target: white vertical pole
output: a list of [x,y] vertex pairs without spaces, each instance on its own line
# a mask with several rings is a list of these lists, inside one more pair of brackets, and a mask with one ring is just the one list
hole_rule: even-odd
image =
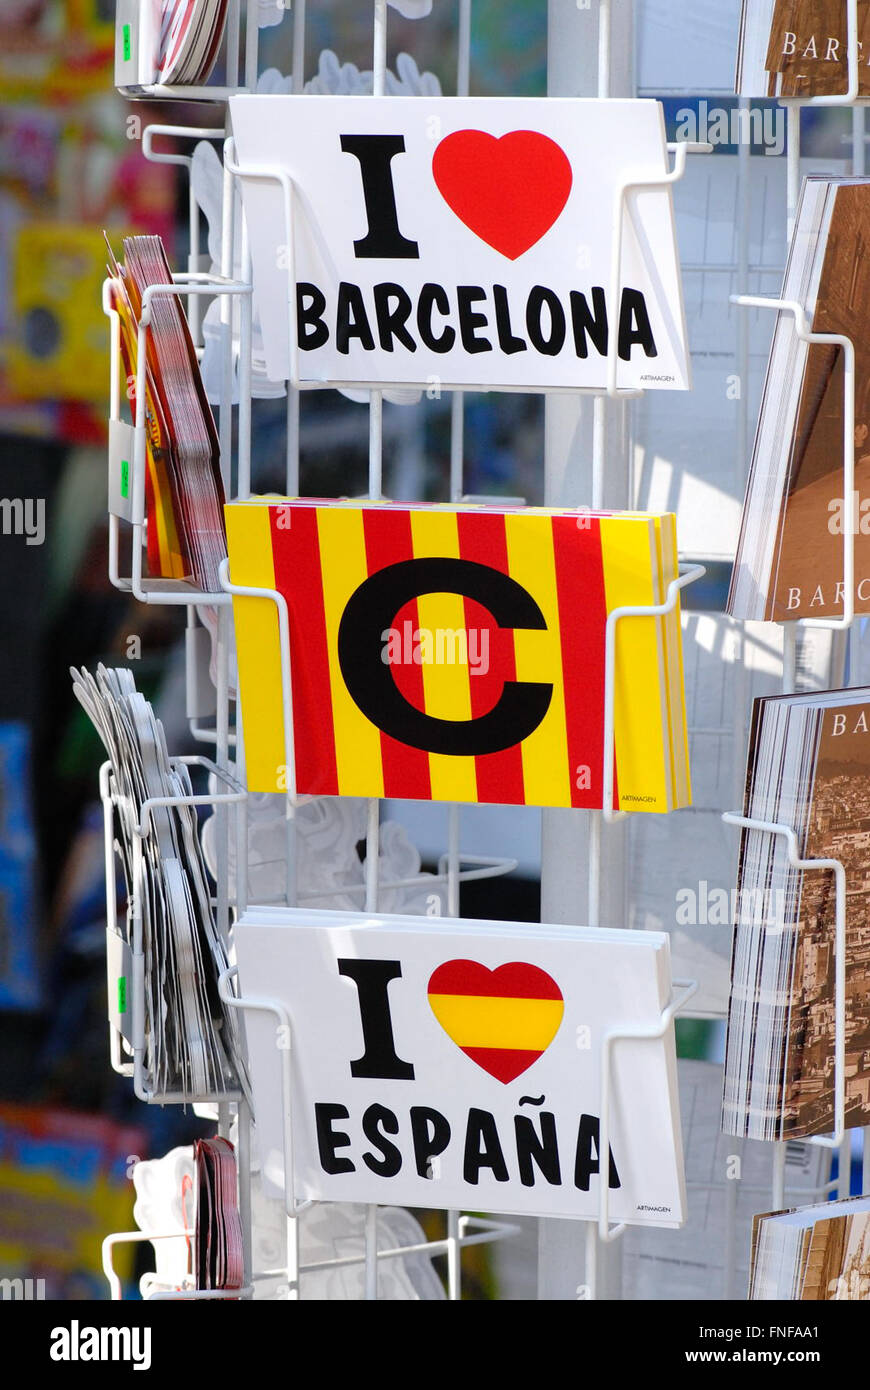
[[[299,389],[287,382],[286,492],[287,496],[299,496],[300,403],[301,395]],[[293,29],[292,52],[292,93],[299,94],[303,93],[305,82],[305,56],[306,0],[293,0]]]
[[[464,395],[462,391],[453,391],[451,401],[450,499],[455,502],[461,501],[464,490]],[[460,0],[459,9],[457,65],[457,97],[468,97],[470,88],[471,0]]]
[[374,0],[374,31],[373,54],[373,96],[381,96],[385,95],[385,78],[387,59],[387,0]]
[[291,497],[299,496],[300,450],[300,402],[301,394],[298,388],[292,387],[288,380],[286,387],[287,391],[287,433],[286,456],[286,494]]
[[787,239],[790,240],[793,230],[800,190],[801,110],[801,104],[792,101],[787,107]]
[[[382,498],[383,396],[381,390],[372,390],[370,394],[369,417],[369,497],[376,500]],[[365,900],[366,912],[376,912],[378,896],[380,803],[376,798],[368,801],[368,816],[365,870],[366,877]],[[385,94],[387,50],[387,0],[374,0],[373,65],[373,95],[379,97]],[[370,1300],[377,1299],[378,1284],[377,1271],[377,1205],[368,1205],[366,1213],[365,1256],[365,1299]]]
[[599,0],[598,7],[598,53],[597,96],[601,99],[606,99],[610,97],[611,65],[611,0]]
[[773,1147],[773,1175],[772,1196],[773,1210],[782,1210],[785,1206],[785,1163],[787,1147],[786,1142],[776,1142]]
[[585,1240],[585,1290],[587,1299],[594,1300],[598,1297],[598,1260],[600,1249],[597,1228],[595,1222],[590,1221],[586,1223]]
[[258,46],[259,40],[258,7],[257,0],[247,0],[247,8],[245,42],[245,87],[252,92],[256,90],[258,74]]
[[447,1254],[448,1276],[448,1300],[458,1302],[461,1298],[461,1247],[459,1243],[459,1213],[451,1210],[447,1215],[447,1233],[448,1247]]
[[[742,494],[748,468],[749,423],[748,400],[749,372],[749,340],[750,320],[746,310],[731,308],[736,315],[736,362],[740,394],[738,404],[736,459],[738,472],[736,494]],[[749,293],[749,258],[750,236],[749,223],[751,184],[750,144],[741,140],[738,145],[737,188],[737,283],[735,287],[738,293]],[[739,104],[741,111],[750,107],[749,98],[740,98]]]
[[[221,398],[219,409],[219,434],[221,470],[226,496],[232,496],[231,444],[232,440],[233,356],[232,326],[233,310],[233,295],[220,295],[220,319],[222,343],[222,375]],[[223,175],[222,200],[221,275],[230,280],[233,275],[234,235],[234,194],[233,177],[225,167]]]
[[783,660],[782,693],[792,693],[796,686],[796,655],[797,629],[795,623],[785,623],[783,634]]
[[459,0],[457,75],[457,96],[468,96],[470,91],[470,57],[471,35],[471,0]]
[[[464,392],[457,390],[452,393],[451,402],[450,459],[450,498],[452,502],[460,502],[464,494]],[[459,804],[451,804],[448,809],[447,898],[448,917],[458,917],[460,908],[459,885],[461,814]],[[470,83],[471,0],[460,0],[457,43],[457,97],[469,96]],[[458,1241],[459,1227],[459,1212],[449,1211],[447,1215],[448,1257],[448,1298],[455,1301],[461,1299],[461,1247]]]
[[[863,178],[866,173],[866,137],[865,106],[857,105],[852,108],[852,174]],[[860,668],[861,619],[856,619],[851,625],[848,635],[849,667],[850,673],[849,684],[857,685]],[[868,1146],[868,1131],[864,1130],[865,1154]],[[867,1192],[866,1181],[862,1191]]]
[[[249,891],[247,804],[246,800],[235,807],[236,847],[235,905],[239,915],[247,909]],[[238,701],[236,707],[235,734],[235,776],[242,785],[246,785],[246,769],[244,745],[244,730]]]
[[369,437],[369,497],[373,500],[380,500],[383,495],[382,462],[383,440],[383,393],[379,390],[372,390],[370,394]]
[[306,0],[293,0],[293,32],[292,65],[291,69],[293,94],[301,94],[304,88]]
[[379,832],[380,801],[376,798],[370,798],[367,803],[367,820],[365,878],[365,911],[374,914],[378,909]]
[[[238,378],[238,428],[237,495],[240,499],[249,497],[251,488],[252,388],[251,378],[252,366],[252,295],[239,295],[239,312],[240,334]],[[242,217],[241,264],[240,272],[242,281],[250,284],[252,280],[252,264],[246,222]]]
[[[199,272],[200,222],[200,212],[193,185],[193,180],[189,176],[189,236],[188,271],[194,273]],[[187,296],[187,314],[193,346],[199,346],[201,341],[201,296],[192,293]]]
[[[849,1197],[850,1193],[851,1167],[851,1151],[852,1129],[846,1129],[838,1150],[837,1198],[841,1200]],[[838,1056],[837,1062],[841,1061]],[[843,1069],[845,1064],[843,1059]]]
[[285,1234],[287,1257],[287,1269],[288,1300],[296,1301],[300,1298],[299,1279],[299,1218],[287,1217],[285,1225]]
[[365,1232],[365,1300],[370,1301],[376,1300],[378,1295],[377,1224],[378,1209],[376,1205],[368,1205],[366,1209]]
[[[588,815],[588,853],[589,865],[587,899],[587,926],[600,926],[601,883],[602,813],[591,811]],[[604,476],[607,441],[607,399],[603,396],[596,396],[593,401],[593,419],[591,505],[595,511],[604,507]],[[599,49],[599,90],[609,85],[609,1],[605,0],[602,7]],[[601,48],[606,27],[607,47]],[[605,27],[605,12],[608,18],[608,22]]]
[[459,917],[459,872],[460,850],[460,806],[454,803],[448,806],[447,905],[448,917]]
[[464,394],[460,389],[452,392],[451,401],[450,464],[450,501],[459,502],[464,494]]
[[[786,234],[788,244],[793,233],[800,187],[800,157],[801,107],[799,103],[790,103],[787,107],[787,211]],[[795,623],[785,623],[783,631],[783,654],[782,693],[790,693],[795,690],[797,677],[796,664],[797,642],[797,628]],[[786,1142],[776,1142],[773,1147],[772,1164],[772,1202],[774,1211],[785,1207],[785,1174]]]
[[[227,769],[229,765],[229,690],[228,686],[230,609],[225,605],[217,607],[217,644],[216,665],[217,669],[216,734],[215,764],[222,769]],[[216,823],[216,923],[223,940],[227,942],[229,931],[229,875],[227,805],[222,803],[215,806]]]
[[866,171],[866,148],[865,109],[864,105],[857,105],[852,108],[852,176],[864,176]]
[[[735,1298],[736,1251],[737,1213],[737,1199],[738,1179],[725,1180],[725,1240],[723,1256],[723,1283],[722,1296],[725,1301]],[[740,1160],[742,1164],[742,1141],[737,1141],[740,1152]]]
[[240,0],[229,0],[226,25],[227,38],[226,59],[226,80],[228,88],[234,88],[238,86],[239,76],[240,28]]
[[[621,861],[624,827],[602,827],[600,813],[546,810],[542,814],[542,921],[561,923],[624,921],[624,869]],[[599,500],[618,507],[628,504],[629,464],[622,425],[624,404],[565,394],[546,398],[545,503],[551,506],[585,506]],[[548,0],[548,94],[555,97],[630,96],[634,91],[632,7],[593,0],[589,9],[579,9],[576,0]],[[593,1223],[585,1240],[573,1222],[550,1219],[539,1222],[538,1298],[542,1300],[576,1300],[578,1289],[591,1284],[599,1297],[609,1296],[615,1281],[618,1285],[619,1245],[600,1247]]]
[[[858,178],[866,175],[866,135],[865,106],[856,104],[852,109],[852,174]],[[849,685],[854,686],[858,684],[860,679],[860,647],[862,631],[862,623],[860,618],[854,618],[847,635],[847,645],[849,660]],[[864,1127],[862,1131],[862,1180],[861,1193],[867,1193],[870,1188],[870,1129]]]

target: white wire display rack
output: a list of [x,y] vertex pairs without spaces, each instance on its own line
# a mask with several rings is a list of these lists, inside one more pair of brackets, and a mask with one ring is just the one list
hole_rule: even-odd
[[[230,692],[231,603],[236,587],[224,561],[221,592],[208,594],[143,577],[145,446],[144,343],[148,328],[147,302],[140,327],[135,424],[121,422],[120,326],[106,284],[104,306],[111,321],[112,351],[110,450],[110,575],[113,584],[145,603],[187,607],[188,715],[193,737],[215,746],[208,770],[231,790],[203,798],[216,806],[217,913],[220,930],[228,932],[233,909],[242,911],[248,902],[247,839],[244,811],[244,732]],[[189,268],[148,293],[185,296],[195,346],[202,349],[202,298],[220,297],[224,384],[217,412],[226,495],[244,499],[252,487],[251,254],[233,188],[235,179],[271,178],[282,186],[291,249],[293,184],[284,169],[238,164],[229,128],[152,124],[142,135],[145,157],[191,171],[191,156],[174,148],[179,140],[214,140],[222,146],[224,168],[220,275],[201,271],[201,223],[192,185],[189,189]],[[416,1248],[377,1249],[377,1209],[369,1208],[364,1254],[338,1263],[364,1263],[366,1297],[377,1298],[377,1263],[421,1250],[447,1256],[449,1298],[461,1297],[461,1251],[468,1246],[507,1239],[517,1230],[511,1223],[447,1213],[447,1236]],[[257,0],[231,0],[226,39],[226,86],[180,89],[147,85],[137,96],[219,102],[258,85]],[[601,923],[608,827],[623,816],[609,810],[571,813],[576,841],[587,840],[588,868],[586,900],[575,902],[573,921]],[[245,1238],[245,1287],[222,1296],[252,1298],[259,1275],[252,1269],[250,1200],[251,1122],[243,1099],[224,1095],[206,1098],[218,1106],[220,1132],[226,1136],[237,1116],[241,1216]],[[462,854],[460,808],[448,807],[447,846],[433,881],[446,884],[448,915],[458,916],[461,882],[511,872],[513,859]],[[287,793],[287,901],[295,902],[296,832],[290,644],[285,600],[276,591],[257,593],[277,605],[281,641]],[[594,394],[589,506],[602,509],[612,432],[608,401],[625,403],[638,394],[617,388],[616,335],[610,335],[606,390]],[[857,0],[848,0],[849,90],[842,98],[801,100],[788,103],[788,210],[793,217],[799,183],[801,105],[850,105],[857,93]],[[299,493],[300,392],[338,384],[300,381],[293,328],[295,301],[292,249],[288,267],[288,312],[294,356],[287,391],[286,492]],[[153,1103],[172,1102],[176,1097],[156,1095],[136,1062],[138,1036],[133,1018],[111,1027],[113,1066],[133,1078],[137,1095]],[[359,888],[363,910],[377,912],[380,892],[417,881],[379,882],[380,801],[368,803],[364,884]],[[585,1228],[586,1284],[592,1297],[599,1291],[600,1251],[617,1242],[622,1229],[609,1224],[606,1186],[602,1184],[601,1211]],[[368,498],[383,498],[383,386],[368,393]],[[464,392],[467,388],[452,391],[448,498],[458,502],[464,498]],[[388,0],[371,0],[373,95],[386,94]],[[612,39],[611,0],[599,0],[596,96],[611,95]],[[471,64],[471,0],[458,0],[456,92],[469,95]],[[292,13],[292,91],[302,92],[305,78],[306,0],[293,0]],[[286,1281],[289,1298],[299,1295],[298,1222],[301,1213],[289,1191],[287,1205]],[[615,622],[632,617],[628,610],[610,614],[607,633],[605,755],[613,740],[612,702]],[[208,640],[198,609],[214,610],[216,697],[211,704],[204,692],[203,666]],[[608,302],[618,303],[622,207],[633,184],[625,183],[618,196]],[[111,1257],[116,1243],[152,1238],[123,1233],[106,1238],[104,1265],[114,1298],[122,1292]],[[710,145],[672,144],[673,166],[660,182],[673,183],[683,175],[688,154],[711,149]],[[703,574],[702,566],[683,566],[664,603],[644,614],[670,612],[681,588]],[[282,1053],[282,1075],[288,1172],[292,1172],[289,1054]],[[773,1206],[784,1205],[785,1144],[774,1145]],[[224,1000],[238,1008],[276,1008],[272,1002],[237,998],[231,971],[220,983]],[[784,690],[795,686],[794,624],[785,626]],[[691,999],[693,983],[675,980],[678,993],[662,1017],[662,1031]],[[115,924],[114,866],[109,833],[107,865],[110,934]],[[154,1286],[146,1293],[150,1298],[214,1296],[193,1290],[170,1291]],[[863,111],[854,123],[856,169],[863,169]],[[608,1061],[615,1035],[604,1050],[603,1144],[607,1131]],[[236,889],[230,902],[229,835],[236,836]],[[120,547],[126,527],[131,539],[129,574],[121,574]],[[100,783],[110,828],[112,790],[105,769]],[[605,805],[612,801],[612,758],[605,759]],[[854,375],[847,355],[847,398],[854,416]],[[846,339],[814,335],[797,319],[808,340],[838,341],[849,352]],[[830,626],[854,630],[853,609]],[[136,949],[122,963],[137,981]],[[840,896],[838,892],[838,972],[842,961]],[[845,429],[845,468],[855,466]],[[234,338],[232,301],[238,300],[238,336]],[[155,147],[157,137],[174,142],[169,151]],[[842,1020],[838,1001],[837,1042],[842,1045]],[[236,244],[241,251],[239,276],[234,278]],[[200,725],[214,711],[214,729]],[[846,507],[852,505],[852,490],[846,483]],[[626,486],[622,506],[634,504]],[[583,1229],[571,1222],[580,1245]],[[234,429],[234,381],[238,402]],[[762,303],[742,296],[739,304]]]

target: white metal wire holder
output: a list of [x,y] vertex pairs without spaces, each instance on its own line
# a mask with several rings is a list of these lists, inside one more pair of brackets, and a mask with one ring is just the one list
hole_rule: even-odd
[[[518,860],[506,857],[474,855],[464,853],[460,855],[460,860],[474,867],[450,869],[448,852],[439,856],[437,873],[423,873],[398,879],[378,880],[378,893],[414,887],[430,887],[435,885],[476,881],[502,876],[517,870]],[[350,896],[365,895],[366,883],[360,883],[309,891],[302,891],[297,895],[301,905],[339,894]]]
[[[212,606],[226,605],[231,601],[227,593],[198,591],[189,581],[143,578],[142,555],[145,532],[146,412],[146,334],[151,321],[151,303],[156,295],[251,295],[251,285],[202,272],[177,273],[170,284],[148,286],[143,294],[137,339],[135,422],[132,428],[132,458],[129,462],[130,519],[132,524],[132,572],[130,577],[122,577],[119,572],[120,511],[109,510],[109,578],[113,586],[124,592],[131,592],[141,603],[171,606],[179,606],[200,603]],[[103,283],[103,308],[111,324],[110,425],[123,425],[120,415],[120,316],[110,300],[113,281],[110,277]],[[250,361],[240,363],[241,372],[246,375],[249,391]],[[245,441],[240,430],[240,452],[251,440]]]
[[231,602],[234,597],[266,599],[274,603],[277,611],[282,694],[283,738],[284,745],[286,788],[288,801],[298,805],[295,768],[295,754],[289,613],[286,598],[278,590],[262,587],[237,585],[229,578],[229,558],[220,563],[219,576],[225,600]]
[[228,1005],[244,1014],[245,1010],[272,1014],[277,1021],[277,1028],[281,1030],[281,1046],[276,1048],[280,1055],[280,1105],[284,1175],[284,1209],[288,1218],[294,1219],[313,1204],[310,1200],[297,1204],[292,1188],[293,1159],[292,1106],[292,1079],[291,1072],[293,1032],[289,1013],[281,1000],[266,998],[242,998],[235,993],[231,982],[238,980],[238,966],[231,966],[219,976],[218,988],[221,999]]
[[[191,178],[193,159],[191,155],[154,150],[154,140],[158,135],[178,139],[224,141],[224,130],[210,127],[188,127],[165,124],[151,123],[142,132],[142,155],[150,162],[184,168],[187,172],[189,237],[188,272],[195,273],[200,271],[200,235],[201,223],[199,205],[194,194]],[[201,328],[199,296],[192,294],[188,296],[187,315],[194,344],[199,345]]]
[[675,609],[681,590],[702,577],[706,572],[704,565],[690,565],[680,568],[678,576],[669,583],[665,600],[657,605],[627,605],[612,610],[607,617],[605,635],[605,667],[603,745],[603,779],[602,802],[604,822],[610,824],[626,819],[629,813],[613,809],[614,790],[615,718],[616,627],[619,622],[627,618],[664,616]]
[[[129,1001],[130,1024],[129,1037],[109,1021],[111,1065],[116,1074],[132,1078],[136,1097],[148,1104],[169,1104],[224,1103],[241,1100],[241,1093],[232,1089],[199,1095],[178,1091],[159,1091],[153,1085],[145,1067],[145,963],[143,945],[143,907],[142,878],[144,871],[142,844],[148,834],[154,809],[169,807],[234,804],[244,823],[248,794],[232,774],[200,754],[170,758],[171,765],[200,766],[229,787],[229,791],[182,796],[152,797],[142,801],[138,822],[131,823],[133,855],[132,880],[127,907],[128,930],[125,935],[118,928],[117,883],[113,814],[115,807],[124,808],[128,816],[132,809],[127,801],[114,790],[111,763],[105,761],[100,768],[99,784],[104,816],[107,940],[117,938],[132,985]],[[133,1061],[124,1061],[124,1051]]]
[[619,388],[617,384],[618,368],[618,335],[615,330],[618,323],[621,287],[621,267],[624,221],[627,211],[627,195],[631,192],[667,187],[681,179],[685,172],[688,153],[710,153],[713,145],[702,142],[679,142],[667,143],[666,150],[674,154],[674,164],[668,172],[658,177],[628,174],[619,183],[616,192],[613,217],[614,233],[611,252],[609,307],[608,320],[611,324],[606,363],[606,395],[611,398],[632,398],[643,394],[642,390],[635,388]]
[[[281,1045],[276,1049],[280,1054],[280,1099],[282,1139],[284,1209],[293,1224],[303,1212],[316,1204],[313,1199],[296,1202],[293,1178],[294,1173],[292,1119],[292,1024],[288,1010],[280,1000],[236,995],[231,983],[238,980],[238,967],[232,966],[220,976],[219,987],[221,998],[233,1008],[273,1014],[281,1033]],[[459,1215],[457,1223],[457,1234],[441,1239],[343,1257],[303,1264],[298,1261],[298,1231],[293,1227],[287,1236],[297,1245],[287,1270],[295,1269],[295,1278],[288,1276],[288,1286],[298,1298],[298,1278],[303,1274],[329,1268],[349,1267],[369,1263],[373,1257],[376,1262],[412,1254],[451,1255],[451,1251],[469,1246],[492,1243],[519,1234],[521,1228],[509,1222],[490,1220],[477,1216]],[[449,1298],[458,1299],[460,1294],[458,1270],[453,1263],[449,1280]]]
[[[604,821],[611,824],[628,817],[628,812],[612,810],[614,773],[615,727],[614,712],[616,656],[616,625],[622,620],[634,617],[654,617],[667,615],[675,608],[681,590],[702,577],[706,571],[703,565],[684,566],[677,577],[669,583],[665,601],[657,605],[628,605],[612,610],[607,619],[605,634],[605,658],[602,803]],[[278,633],[282,686],[282,701],[285,771],[288,801],[300,805],[296,787],[289,613],[285,596],[275,589],[234,584],[229,577],[229,561],[221,562],[220,571],[221,585],[229,596],[266,599],[276,604],[278,620]],[[479,868],[458,871],[459,882],[511,873],[516,867],[516,860],[483,859]],[[443,855],[437,877],[416,878],[381,884],[382,889],[411,886],[419,882],[433,883],[449,875]],[[464,855],[466,862],[474,862],[479,857]],[[327,896],[325,891],[307,897]]]
[[656,1024],[645,1026],[620,1025],[607,1031],[602,1040],[601,1063],[601,1090],[598,1150],[599,1156],[599,1208],[597,1231],[599,1239],[606,1243],[612,1242],[624,1232],[628,1223],[623,1222],[611,1227],[609,1223],[609,1190],[610,1116],[612,1092],[612,1056],[614,1047],[620,1040],[661,1039],[673,1025],[674,1018],[698,989],[698,983],[693,980],[673,979],[672,988],[676,991]]
[[[146,1275],[151,1287],[141,1293],[144,1301],[227,1300],[249,1300],[254,1297],[257,1282],[283,1276],[286,1270],[254,1272],[251,1284],[235,1289],[199,1290],[183,1286],[170,1288],[164,1285],[153,1276]],[[196,1232],[186,1229],[181,1231],[152,1232],[148,1233],[140,1231],[112,1233],[102,1241],[102,1267],[110,1288],[110,1301],[123,1300],[123,1287],[114,1265],[114,1247],[128,1243],[143,1243],[166,1239],[193,1239]],[[470,1215],[460,1215],[458,1221],[458,1245],[462,1248],[494,1243],[519,1235],[522,1228],[511,1223]],[[424,1253],[431,1258],[449,1254],[454,1238],[447,1237],[377,1251],[378,1262]],[[299,1276],[328,1269],[349,1268],[365,1263],[366,1255],[349,1255],[327,1260],[299,1264]]]
[[143,1301],[218,1301],[225,1300],[239,1301],[252,1300],[255,1286],[248,1284],[236,1289],[213,1289],[207,1290],[183,1288],[179,1290],[164,1289],[155,1287],[143,1294]]
[[835,888],[835,1029],[834,1060],[835,1080],[834,1105],[835,1127],[832,1135],[800,1136],[805,1142],[827,1148],[837,1149],[845,1137],[845,1064],[846,998],[846,876],[843,862],[832,858],[809,859],[801,856],[796,832],[791,826],[758,818],[747,817],[735,812],[725,812],[722,817],[724,822],[746,829],[780,836],[785,840],[789,864],[799,870],[827,870],[833,872]]
[[844,351],[843,476],[843,590],[843,615],[839,618],[815,618],[781,619],[807,628],[820,628],[836,631],[850,630],[855,618],[854,551],[856,519],[854,477],[855,473],[855,351],[852,339],[843,334],[815,333],[810,329],[805,309],[798,301],[740,294],[730,296],[730,302],[742,307],[772,309],[793,314],[797,338],[810,344],[840,346]]
[[858,0],[846,0],[847,40],[847,91],[839,94],[808,96],[780,96],[775,99],[787,110],[787,226],[790,235],[795,216],[800,184],[801,112],[806,107],[847,107],[852,109],[853,127],[853,150],[858,134],[861,139],[860,162],[853,171],[864,173],[863,127],[864,111],[869,99],[860,95],[859,65],[861,56],[858,35]]
[[[112,1233],[103,1239],[102,1246],[102,1268],[110,1289],[110,1301],[123,1301],[123,1287],[114,1265],[114,1250],[117,1245],[150,1242],[169,1239],[195,1239],[195,1230],[184,1229],[173,1231],[151,1232],[136,1231]],[[184,1286],[178,1288],[156,1287],[143,1294],[143,1301],[244,1300],[253,1297],[253,1285],[248,1285],[235,1289],[201,1290]]]
[[[661,176],[632,175],[621,181],[616,190],[614,213],[614,235],[611,256],[608,318],[611,328],[608,338],[605,387],[550,386],[538,387],[440,382],[440,390],[454,392],[461,400],[461,393],[475,390],[500,393],[592,395],[625,399],[643,395],[641,388],[621,388],[617,386],[618,358],[618,336],[616,329],[621,288],[621,263],[624,219],[627,210],[626,199],[629,192],[669,186],[683,177],[688,153],[709,153],[713,147],[707,143],[679,141],[666,144],[666,151],[674,154],[674,166]],[[351,381],[344,379],[302,379],[300,375],[296,297],[296,257],[294,223],[296,199],[294,178],[285,167],[266,163],[242,164],[237,159],[234,140],[228,139],[225,145],[224,167],[242,184],[245,179],[275,181],[281,189],[284,227],[283,249],[287,275],[288,344],[290,372],[288,386],[297,390],[352,389],[380,392],[387,390],[427,389],[428,382]]]
[[[603,1241],[613,1241],[626,1229],[626,1222],[611,1228],[609,1222],[609,1191],[610,1115],[612,1088],[612,1055],[614,1045],[621,1040],[655,1040],[664,1036],[676,1016],[698,989],[697,981],[676,979],[671,982],[675,993],[656,1024],[636,1028],[620,1025],[606,1032],[602,1041],[600,1117],[599,1130],[599,1209],[597,1219],[598,1234]],[[234,965],[220,976],[219,989],[222,999],[233,1007],[274,1014],[281,1030],[282,1044],[279,1048],[281,1072],[281,1109],[285,1212],[292,1219],[314,1203],[310,1200],[297,1204],[293,1187],[292,1100],[292,1025],[289,1012],[280,1000],[237,996],[229,983],[238,979],[238,968]],[[353,1257],[346,1260],[324,1263],[362,1263],[365,1257]],[[410,1249],[405,1249],[391,1253],[410,1253]],[[474,1243],[484,1243],[479,1237]]]
[[[295,735],[293,719],[292,667],[289,612],[285,596],[275,589],[234,584],[229,576],[229,559],[222,561],[219,572],[222,585],[228,596],[269,600],[275,604],[277,612],[282,693],[283,734],[287,799],[292,808],[312,800],[308,794],[298,795],[295,768]],[[475,867],[452,869],[449,853],[440,857],[437,874],[415,875],[400,879],[378,881],[378,892],[417,886],[458,883],[496,877],[514,872],[518,861],[509,857],[482,856],[467,854],[460,856],[466,863]],[[299,894],[300,901],[312,902],[320,898],[334,896],[335,888]],[[347,894],[366,893],[367,883],[343,886],[340,891]]]

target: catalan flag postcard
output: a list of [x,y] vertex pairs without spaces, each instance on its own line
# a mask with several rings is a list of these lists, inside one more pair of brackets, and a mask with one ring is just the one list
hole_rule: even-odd
[[252,907],[238,920],[234,932],[242,994],[279,1000],[290,1016],[292,1175],[286,1173],[280,1095],[282,1050],[275,1046],[275,1019],[251,1012],[247,1024],[261,1169],[268,1192],[297,1198],[594,1219],[597,1215],[606,1178],[610,1219],[646,1226],[677,1227],[684,1221],[685,1199],[673,1025],[660,1037],[626,1038],[610,1052],[608,1133],[602,1134],[602,1039],[607,1031],[658,1025],[671,993],[669,938],[663,932]]
[[[690,374],[664,120],[660,103],[649,99],[434,97],[369,97],[364,104],[347,95],[245,93],[229,99],[252,260],[254,305],[261,325],[266,369],[270,379],[336,384],[471,387],[602,389],[607,383],[609,355],[615,345],[618,386],[646,390],[687,390]],[[286,206],[280,182],[256,174],[264,164],[286,174],[294,195]],[[610,291],[614,256],[619,258],[619,295]]]
[[[228,504],[226,511],[231,579],[235,585],[278,592],[288,609],[296,793],[600,809],[604,803],[605,647],[608,614],[627,606],[658,605],[677,572],[674,516],[461,505],[434,505],[267,498]],[[679,612],[664,616],[626,616],[615,625],[613,804],[616,809],[665,812],[690,803]],[[288,789],[278,607],[269,597],[237,596],[233,602],[249,789],[261,793]]]

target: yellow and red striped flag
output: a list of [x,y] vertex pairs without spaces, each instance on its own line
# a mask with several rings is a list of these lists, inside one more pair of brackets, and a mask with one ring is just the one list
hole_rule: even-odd
[[[658,604],[676,568],[674,517],[480,506],[440,506],[267,498],[229,504],[226,509],[231,578],[235,584],[279,591],[289,610],[296,785],[298,793],[591,808],[602,807],[605,625],[614,607]],[[663,811],[689,802],[678,625],[648,616],[620,620],[616,637],[614,808]],[[277,609],[268,599],[236,597],[234,610],[249,789],[281,791],[286,784]]]

